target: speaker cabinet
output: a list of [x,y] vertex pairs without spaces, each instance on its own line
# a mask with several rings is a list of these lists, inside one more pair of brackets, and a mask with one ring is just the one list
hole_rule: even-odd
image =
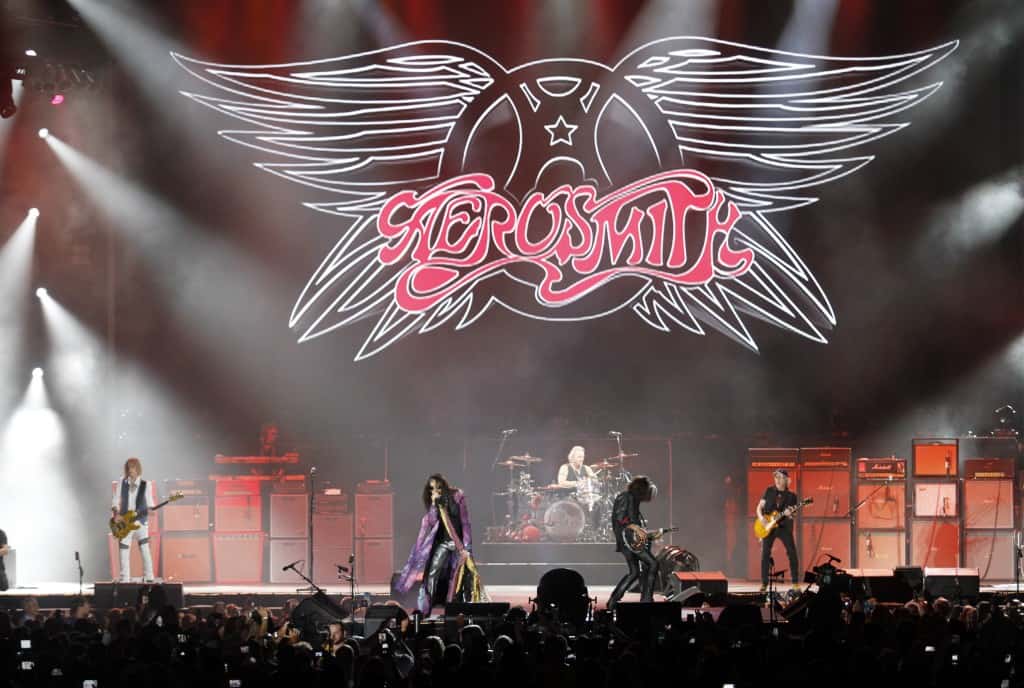
[[135,607],[140,603],[142,597],[148,597],[152,595],[154,589],[158,588],[162,589],[167,599],[167,603],[179,609],[184,606],[183,588],[181,584],[169,583],[156,584],[134,583],[121,583],[116,582],[96,582],[94,590],[94,605],[100,610],[109,610],[114,608]]
[[[804,570],[808,570],[817,565],[824,562],[826,554],[838,558],[842,563],[847,565],[851,562],[850,555],[851,540],[850,525],[847,520],[819,519],[802,518],[800,543],[798,553],[799,559]],[[776,556],[776,562],[781,561]]]
[[692,587],[697,587],[705,596],[714,595],[728,595],[728,581],[724,573],[720,571],[696,572],[673,571],[667,579],[667,587],[664,593],[666,597],[671,598]]
[[862,483],[857,486],[857,502],[867,499],[856,515],[858,529],[905,529],[905,510],[906,488],[904,482],[893,482],[883,485],[867,483]]
[[956,603],[960,601],[967,602],[977,600],[979,596],[980,588],[979,574],[977,569],[951,567],[947,568],[937,567],[926,567],[924,571],[924,588],[925,596],[929,598],[945,597]]
[[857,534],[857,565],[865,569],[888,568],[894,568],[905,564],[905,547],[906,537],[904,531],[876,531],[860,529]]
[[1009,581],[1014,579],[1013,531],[983,531],[973,530],[964,533],[965,563],[968,568],[977,568],[982,581]]
[[[161,573],[160,565],[161,561],[161,533],[150,527],[149,544],[153,561],[154,575],[160,577]],[[140,549],[137,541],[133,539],[130,544],[130,572],[133,577],[139,578],[143,577],[143,570]],[[119,554],[118,541],[111,536],[107,538],[111,575],[111,580],[119,579]],[[155,520],[150,517],[150,521]]]
[[210,535],[206,532],[198,533],[168,533],[163,539],[163,576],[165,580],[193,583],[205,583],[213,580],[211,558]]
[[302,560],[302,565],[296,567],[308,576],[309,540],[304,538],[302,539],[270,539],[269,544],[270,555],[269,562],[271,583],[303,583],[302,579],[291,570],[283,571],[283,567],[295,561]]
[[927,567],[956,567],[959,563],[959,530],[956,522],[952,520],[935,519],[913,520],[911,531],[911,558],[909,563],[914,566]]
[[1013,481],[1007,478],[999,480],[965,480],[964,485],[964,529],[1013,529]]
[[162,525],[162,529],[166,532],[186,532],[205,531],[209,530],[211,521],[210,514],[210,497],[205,495],[198,496],[186,496],[182,500],[168,504],[160,510]]
[[218,495],[215,499],[215,529],[220,532],[253,532],[262,531],[262,497],[258,494],[252,495]]
[[914,508],[914,516],[920,518],[946,518],[958,516],[957,483],[953,482],[917,482],[914,486],[915,495]]
[[915,440],[913,447],[913,475],[920,476],[948,477],[955,478],[958,474],[958,446],[955,440]]
[[314,547],[314,568],[315,574],[314,579],[317,584],[325,586],[340,586],[345,587],[349,585],[348,581],[339,577],[338,565],[351,568],[349,559],[353,552],[351,545],[347,547]]
[[353,546],[353,515],[348,513],[315,513],[313,519],[313,540],[315,548],[343,548],[351,551]]
[[270,538],[308,538],[309,522],[309,495],[302,493],[293,494],[270,494]]
[[356,540],[356,551],[357,582],[362,585],[379,584],[389,584],[393,570],[393,540],[389,538],[367,538]]
[[393,534],[393,494],[355,494],[355,534],[357,538],[391,538]]
[[215,579],[218,584],[260,583],[263,579],[263,555],[264,533],[228,533],[216,532],[213,536]]
[[850,507],[851,480],[849,467],[839,467],[826,469],[805,467],[801,472],[799,494],[801,498],[813,498],[814,502],[804,507],[800,513],[806,518],[822,517],[827,518],[846,518]]

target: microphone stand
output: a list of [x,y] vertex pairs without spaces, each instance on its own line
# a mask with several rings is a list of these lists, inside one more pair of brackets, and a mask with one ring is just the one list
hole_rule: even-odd
[[[851,532],[856,536],[856,512],[884,487],[891,485],[893,481],[891,477],[882,481],[867,495],[848,510],[844,516],[850,520]],[[863,568],[863,563],[859,561],[858,557],[857,565]]]
[[83,597],[83,588],[84,570],[81,561],[79,551],[75,551],[75,558],[78,570],[79,578],[79,597]]
[[309,587],[298,589],[297,592],[311,592],[323,594],[326,594],[324,590],[318,586],[316,584],[312,579],[306,576],[303,572],[299,570],[293,565],[288,567],[290,570],[301,578],[307,583]]
[[[510,474],[510,484],[507,490],[506,501],[505,529],[511,534],[516,519],[518,518],[517,497],[512,488],[512,477]],[[492,463],[492,474],[496,467],[503,453],[505,444],[513,432],[505,430],[501,432],[501,439],[494,459]],[[492,514],[493,516],[494,503],[492,495]]]
[[[314,557],[314,535],[313,530],[314,526],[315,486],[316,466],[311,466],[309,470],[309,482],[308,527],[309,544],[308,545],[308,558],[310,575],[315,578]],[[295,592],[311,592],[311,588],[300,588]],[[313,582],[309,580],[313,590],[319,590]]]

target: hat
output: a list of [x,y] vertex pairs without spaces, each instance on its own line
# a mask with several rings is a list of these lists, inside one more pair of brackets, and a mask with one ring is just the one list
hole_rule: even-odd
[[779,468],[774,471],[775,476],[776,475],[781,475],[787,478],[788,479],[789,478],[789,474],[787,470],[783,468]]

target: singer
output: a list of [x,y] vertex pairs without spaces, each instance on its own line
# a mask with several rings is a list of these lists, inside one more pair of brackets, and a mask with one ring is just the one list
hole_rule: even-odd
[[430,475],[422,493],[422,498],[426,512],[422,518],[420,531],[395,587],[398,593],[408,592],[417,583],[421,583],[416,606],[425,616],[429,615],[435,603],[439,602],[437,591],[443,580],[447,579],[446,602],[479,602],[488,600],[471,554],[472,536],[468,506],[462,490],[451,486],[441,474]]
[[[761,565],[761,592],[766,591],[768,584],[769,570],[772,548],[776,538],[782,541],[787,554],[791,578],[794,590],[799,590],[799,568],[794,536],[792,516],[780,520],[778,527],[762,540]],[[787,470],[780,468],[773,473],[774,484],[768,487],[756,508],[756,516],[763,521],[765,517],[765,509],[770,506],[769,510],[781,512],[787,508],[797,506],[799,502],[797,495],[789,489],[790,478]]]

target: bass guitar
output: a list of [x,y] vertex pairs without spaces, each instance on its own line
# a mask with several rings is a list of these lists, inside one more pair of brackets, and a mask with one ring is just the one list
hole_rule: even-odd
[[772,532],[777,528],[782,519],[791,516],[797,511],[805,506],[813,503],[813,498],[808,497],[797,504],[786,508],[781,511],[774,511],[766,515],[763,522],[761,519],[755,519],[754,524],[754,533],[758,540],[763,540]]
[[[138,514],[134,511],[128,511],[121,515],[120,519],[112,517],[109,522],[110,531],[115,539],[121,540],[132,532],[139,529],[141,525],[138,521]],[[176,492],[169,495],[168,499],[149,509],[150,512],[155,511],[165,506],[170,503],[183,498],[184,494],[181,492]]]
[[665,533],[678,531],[679,527],[661,528],[653,530],[648,530],[636,524],[630,524],[623,529],[622,534],[623,541],[627,548],[634,553],[639,553],[646,549],[652,541],[661,538]]

